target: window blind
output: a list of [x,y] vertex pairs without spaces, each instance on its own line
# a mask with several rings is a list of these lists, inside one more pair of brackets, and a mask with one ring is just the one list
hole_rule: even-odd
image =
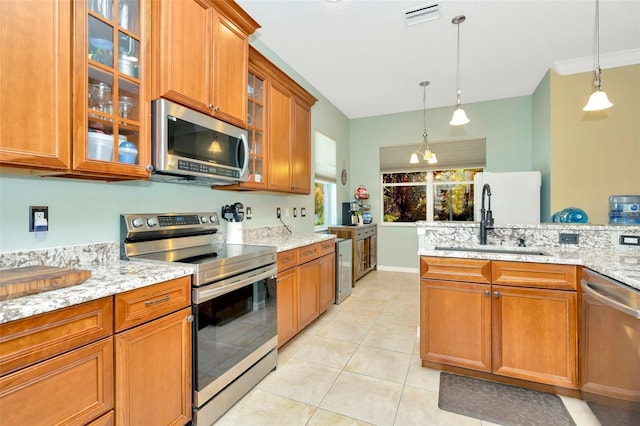
[[336,142],[332,139],[321,133],[316,131],[314,135],[314,154],[315,178],[329,182],[336,182]]

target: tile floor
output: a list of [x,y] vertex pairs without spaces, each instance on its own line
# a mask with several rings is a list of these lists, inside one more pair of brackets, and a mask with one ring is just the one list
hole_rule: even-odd
[[[351,295],[341,305],[335,305],[280,350],[277,369],[271,373],[219,420],[215,426],[234,425],[276,425],[307,426],[326,425],[336,426],[349,425],[470,425],[485,426],[491,423],[441,410],[437,407],[439,383],[439,371],[421,367],[417,334],[419,319],[419,291],[417,274],[375,271],[359,280]],[[600,425],[585,403],[577,399],[561,397],[577,426]]]

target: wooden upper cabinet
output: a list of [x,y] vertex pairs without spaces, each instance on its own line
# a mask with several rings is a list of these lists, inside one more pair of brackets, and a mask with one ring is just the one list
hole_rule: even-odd
[[291,93],[283,86],[274,81],[269,87],[268,104],[269,113],[268,118],[269,150],[268,151],[268,189],[276,191],[290,192],[290,146],[292,138],[292,125],[293,99]]
[[164,97],[207,113],[212,102],[210,81],[213,46],[212,28],[213,20],[213,5],[205,0],[189,0],[187,1],[158,1],[153,3],[152,12],[152,99]]
[[72,101],[71,94],[72,73],[71,54],[71,1],[43,2],[39,0],[0,1],[0,67],[2,74],[0,81],[0,115],[2,122],[0,129],[0,164],[39,169],[54,169],[62,170],[70,168],[71,110]]
[[248,38],[259,26],[251,17],[234,2],[219,0],[187,0],[183,1],[154,1],[152,14],[153,62],[153,98],[163,97],[221,119],[244,128],[247,124]]
[[291,149],[292,152],[291,157],[292,161],[291,166],[291,190],[296,193],[309,194],[311,190],[311,115],[310,106],[296,99],[294,103],[293,123],[294,127],[293,138]]

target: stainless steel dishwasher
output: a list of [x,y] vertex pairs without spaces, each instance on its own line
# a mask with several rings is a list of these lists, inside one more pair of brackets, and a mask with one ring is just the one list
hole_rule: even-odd
[[335,242],[335,255],[336,259],[335,266],[335,287],[336,285],[335,294],[336,298],[334,303],[339,304],[347,297],[351,294],[352,286],[352,240],[347,238],[338,238]]
[[612,425],[640,425],[640,291],[610,278],[585,268],[582,275],[582,343],[581,347],[582,361],[582,396],[603,426]]

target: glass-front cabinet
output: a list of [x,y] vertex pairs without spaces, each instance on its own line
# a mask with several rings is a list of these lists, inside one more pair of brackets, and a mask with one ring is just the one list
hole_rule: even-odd
[[248,182],[243,183],[242,187],[262,189],[266,184],[266,178],[265,174],[266,170],[265,123],[265,79],[254,72],[250,71],[248,74],[248,110],[247,123],[249,151],[248,174]]
[[88,0],[84,2],[78,2],[74,14],[75,41],[74,52],[76,64],[75,71],[74,110],[74,170],[125,177],[147,177],[149,172],[145,168],[150,162],[149,103],[147,94],[149,85],[147,44],[149,39],[150,5],[146,0]]

